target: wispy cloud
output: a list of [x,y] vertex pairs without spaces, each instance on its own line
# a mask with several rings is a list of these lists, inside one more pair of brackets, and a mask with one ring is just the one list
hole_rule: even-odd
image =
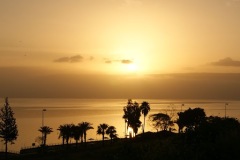
[[134,62],[131,60],[126,59],[118,60],[113,60],[105,59],[105,63],[110,64],[114,62],[116,63],[129,64],[130,64]]
[[83,57],[81,55],[78,55],[70,57],[70,62],[72,63],[79,62],[83,60]]
[[110,60],[105,60],[105,63],[110,64],[113,62]]
[[69,62],[69,57],[63,57],[59,58],[53,61],[56,62],[60,63]]
[[130,64],[134,62],[132,60],[128,60],[124,59],[125,60],[121,60],[121,63],[126,64]]
[[231,7],[239,4],[240,2],[240,0],[229,0],[225,1],[225,3],[227,7]]
[[95,59],[93,56],[90,56],[89,59],[91,61]]
[[236,67],[240,67],[240,61],[236,60],[231,59],[233,58],[228,57],[226,58],[218,60],[220,61],[212,62],[211,65],[217,66],[221,66]]
[[75,63],[80,62],[85,58],[80,55],[74,55],[76,56],[66,57],[61,57],[55,60],[54,61],[54,62],[61,63]]

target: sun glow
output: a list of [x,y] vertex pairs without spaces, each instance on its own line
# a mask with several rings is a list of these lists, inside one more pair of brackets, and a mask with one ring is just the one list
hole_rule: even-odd
[[126,74],[142,74],[148,71],[149,69],[147,65],[148,65],[148,61],[146,61],[147,57],[146,54],[147,52],[145,48],[144,50],[143,44],[141,47],[141,44],[139,48],[139,46],[137,47],[134,46],[130,47],[128,46],[127,48],[126,46],[115,49],[112,53],[113,60],[116,60],[111,64],[113,64],[111,70],[115,72]]
[[135,64],[128,64],[127,66],[127,70],[130,72],[134,72],[138,71],[138,66]]

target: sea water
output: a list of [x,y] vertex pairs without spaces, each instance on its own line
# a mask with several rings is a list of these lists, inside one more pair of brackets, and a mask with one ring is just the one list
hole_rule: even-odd
[[[47,137],[47,145],[55,144],[59,144],[62,142],[59,138],[59,132],[57,129],[60,125],[67,124],[74,124],[76,125],[84,121],[92,123],[94,129],[87,131],[87,139],[101,140],[101,135],[96,135],[97,126],[102,123],[115,126],[119,137],[122,138],[125,136],[126,132],[124,119],[122,118],[123,114],[123,108],[127,103],[127,99],[43,99],[39,98],[35,99],[23,99],[9,98],[9,102],[12,109],[18,125],[19,135],[14,145],[9,145],[9,150],[20,152],[18,151],[22,148],[31,147],[34,143],[37,147],[40,142],[36,139],[42,135],[38,130],[42,125],[46,125],[52,128],[53,132]],[[149,102],[151,109],[148,115],[161,112],[173,115],[173,118],[177,119],[177,112],[185,110],[189,108],[194,108],[198,107],[203,108],[208,116],[234,117],[240,119],[240,101],[230,101],[208,100],[172,100],[150,99],[133,99],[141,104],[144,101]],[[147,115],[146,122],[146,126],[145,131],[149,131],[156,132],[156,130],[152,127]],[[4,99],[0,99],[0,106],[3,107],[4,103]],[[4,144],[1,142],[0,150],[4,150]],[[139,128],[138,134],[142,132],[142,128]],[[143,115],[140,120],[143,122]],[[70,143],[74,143],[73,139]]]

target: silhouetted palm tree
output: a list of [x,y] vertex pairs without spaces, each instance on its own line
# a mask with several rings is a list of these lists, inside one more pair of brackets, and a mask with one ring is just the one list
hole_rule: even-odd
[[76,147],[78,145],[78,141],[80,140],[81,137],[82,139],[83,131],[82,127],[78,125],[79,126],[73,125],[71,131],[72,129],[72,136],[76,142]]
[[141,111],[141,110],[138,103],[136,102],[133,103],[131,99],[129,99],[128,102],[127,107],[126,105],[123,109],[124,113],[123,117],[127,123],[127,128],[130,127],[132,128],[135,135],[137,134],[138,130],[138,129],[141,125],[142,122],[140,121]]
[[102,140],[104,144],[104,136],[106,132],[106,128],[107,129],[109,125],[104,123],[102,125],[101,123],[98,127],[97,134],[102,135]]
[[63,145],[64,144],[64,140],[66,140],[67,145],[69,141],[69,140],[72,136],[72,130],[73,124],[67,124],[63,125],[60,125],[58,129],[56,129],[60,131],[59,138],[62,137],[63,141]]
[[143,101],[140,107],[141,111],[144,116],[144,121],[143,128],[143,132],[144,134],[145,126],[145,118],[150,110],[150,106],[148,102],[144,101]]
[[117,138],[117,136],[116,132],[117,132],[115,127],[113,126],[109,126],[106,131],[106,134],[110,136],[108,137],[110,137],[111,141],[115,138]]
[[80,125],[83,131],[84,139],[85,144],[87,140],[86,136],[87,138],[87,131],[91,129],[95,129],[92,127],[92,124],[88,122],[81,122],[80,124],[79,122],[79,127]]
[[46,145],[47,135],[51,133],[52,132],[53,132],[52,128],[51,128],[48,126],[42,126],[44,127],[39,127],[41,128],[37,131],[40,131],[43,135],[43,146],[45,146]]
[[62,143],[64,146],[65,138],[66,138],[65,135],[66,130],[64,129],[66,129],[64,125],[60,125],[58,129],[56,129],[60,131],[58,139],[59,137],[59,139],[62,138]]

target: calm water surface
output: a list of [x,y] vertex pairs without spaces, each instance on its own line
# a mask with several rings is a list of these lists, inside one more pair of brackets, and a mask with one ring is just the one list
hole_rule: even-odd
[[[61,139],[58,139],[59,133],[56,129],[62,124],[66,124],[70,123],[77,124],[83,121],[87,121],[93,124],[94,129],[90,130],[87,134],[87,139],[92,138],[95,140],[100,140],[102,136],[96,135],[96,128],[101,123],[106,123],[116,127],[119,137],[124,137],[125,133],[124,120],[122,119],[123,111],[123,107],[127,104],[127,99],[11,99],[10,97],[9,102],[15,114],[19,131],[19,137],[14,145],[9,145],[9,150],[18,151],[22,148],[31,146],[34,143],[39,144],[34,140],[42,134],[37,130],[42,126],[42,120],[44,120],[44,125],[52,127],[54,132],[48,135],[47,144],[56,144],[61,143]],[[221,116],[225,116],[225,104],[228,103],[226,112],[227,116],[240,119],[240,101],[214,101],[206,100],[208,101],[200,100],[177,100],[137,99],[136,101],[140,103],[143,101],[149,101],[151,108],[150,114],[161,112],[166,113],[174,112],[175,114],[181,110],[185,110],[191,107],[192,108],[199,107],[204,108],[207,115]],[[146,131],[156,131],[151,126],[147,117]],[[48,110],[44,114],[44,118],[42,118],[42,110],[44,109]],[[2,107],[4,103],[4,99],[3,98],[0,102]],[[4,145],[1,143],[0,149],[4,149]],[[141,133],[142,129],[139,129],[139,133]],[[143,123],[143,115],[141,118]],[[74,140],[70,141],[74,143]]]

